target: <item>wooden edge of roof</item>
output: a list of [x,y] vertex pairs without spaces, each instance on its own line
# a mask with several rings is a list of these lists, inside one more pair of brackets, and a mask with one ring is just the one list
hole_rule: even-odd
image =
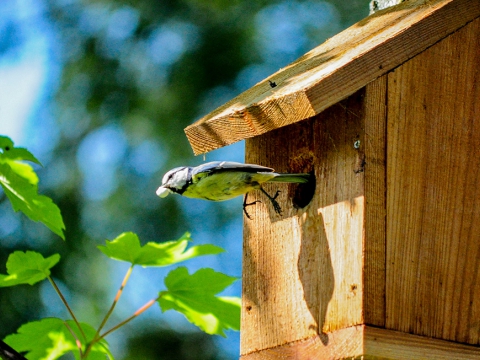
[[[393,69],[480,16],[480,1],[462,0],[412,0],[376,13],[353,25],[307,53],[291,64],[272,75],[186,128],[185,132],[195,154],[201,154],[311,117],[352,94],[373,80]],[[276,86],[272,87],[268,81],[274,82]]]

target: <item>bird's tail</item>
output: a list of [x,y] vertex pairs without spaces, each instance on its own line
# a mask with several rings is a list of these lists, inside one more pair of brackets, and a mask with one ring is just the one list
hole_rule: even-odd
[[274,182],[293,183],[305,183],[309,182],[312,178],[313,174],[303,173],[298,173],[294,174],[279,174],[273,178],[268,181],[269,182]]

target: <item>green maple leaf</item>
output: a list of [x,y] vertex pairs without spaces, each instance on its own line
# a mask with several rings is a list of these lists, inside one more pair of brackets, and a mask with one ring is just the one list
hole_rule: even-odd
[[190,240],[190,233],[185,233],[180,239],[161,243],[149,242],[142,247],[140,241],[137,235],[131,232],[121,233],[116,239],[110,241],[106,240],[106,246],[97,246],[105,255],[113,259],[128,262],[133,265],[150,266],[166,266],[193,258],[199,256],[217,254],[225,251],[220,247],[208,244],[195,246],[186,249]]
[[[57,359],[69,352],[73,352],[76,359],[80,359],[78,348],[76,344],[76,339],[80,340],[82,344],[82,351],[85,351],[85,340],[79,329],[74,321],[66,321],[56,318],[46,318],[41,320],[28,323],[23,325],[18,329],[17,333],[7,336],[4,341],[18,352],[27,352],[26,357],[30,360],[52,360]],[[91,351],[86,359],[91,360],[97,360],[114,359],[108,348],[108,343],[103,339],[92,347]],[[80,325],[86,337],[86,343],[91,341],[95,335],[95,329],[88,324],[82,323]],[[75,338],[70,331],[75,332]],[[64,324],[67,323],[68,327]]]
[[24,252],[20,251],[16,251],[9,256],[6,265],[8,275],[0,274],[0,287],[5,287],[23,284],[27,284],[32,285],[50,276],[50,270],[60,259],[60,255],[55,254],[47,258],[45,258],[39,253],[32,251],[28,251]]
[[162,311],[173,309],[184,314],[188,320],[199,327],[208,334],[214,334],[225,336],[224,330],[229,329],[240,330],[240,314],[241,302],[240,298],[234,297],[220,297],[214,296],[238,279],[207,268],[201,269],[190,276],[186,267],[179,267],[169,273],[165,279],[166,291],[162,291],[158,301]]
[[59,208],[53,202],[49,197],[38,194],[38,178],[35,172],[31,166],[21,161],[29,161],[42,165],[29,151],[23,148],[15,148],[12,141],[8,137],[0,136],[0,184],[11,203],[14,211],[21,211],[33,221],[40,221],[52,231],[64,239],[63,231],[65,228]]
[[15,173],[23,178],[33,185],[38,185],[38,177],[33,169],[29,164],[21,162],[19,161],[29,161],[37,164],[43,166],[38,159],[26,149],[14,147],[13,141],[9,138],[4,136],[0,136],[0,163],[8,164]]
[[23,160],[32,162],[36,163],[41,166],[43,166],[38,159],[31,153],[27,149],[18,147],[14,147],[13,141],[8,137],[0,135],[0,148],[2,151],[2,156],[0,156],[0,159],[19,160]]

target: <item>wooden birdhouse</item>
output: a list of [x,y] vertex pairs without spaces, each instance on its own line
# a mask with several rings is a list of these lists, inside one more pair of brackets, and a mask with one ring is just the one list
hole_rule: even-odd
[[315,185],[269,184],[264,188],[271,193],[281,190],[278,200],[283,211],[277,215],[261,192],[249,194],[249,199],[263,202],[248,208],[253,220],[244,219],[243,292],[241,343],[241,360],[271,359],[480,359],[480,0],[416,0],[378,12],[347,29],[185,129],[195,153],[199,154],[246,139],[246,162],[272,167],[279,172],[309,172],[315,175]]

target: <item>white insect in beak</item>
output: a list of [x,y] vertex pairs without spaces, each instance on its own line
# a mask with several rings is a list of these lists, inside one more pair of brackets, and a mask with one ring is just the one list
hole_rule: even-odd
[[170,192],[171,194],[171,190],[162,186],[160,186],[157,190],[156,192],[157,196],[161,197],[162,198],[166,197]]

